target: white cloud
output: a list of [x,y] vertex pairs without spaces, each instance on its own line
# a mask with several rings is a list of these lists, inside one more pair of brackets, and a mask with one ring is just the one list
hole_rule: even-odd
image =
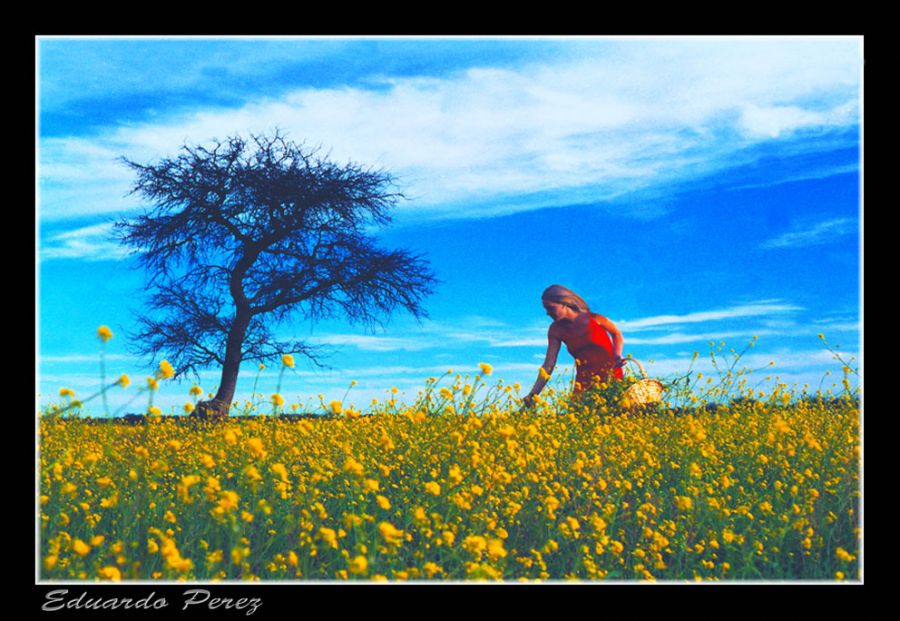
[[112,130],[92,137],[68,137],[41,143],[41,175],[48,188],[42,194],[42,212],[45,218],[127,209],[135,202],[123,197],[128,188],[129,171],[114,161],[117,154],[144,161],[172,154],[183,142],[203,142],[238,132],[268,132],[278,126],[293,138],[323,145],[338,162],[351,159],[396,173],[416,210],[435,215],[464,208],[473,216],[488,201],[521,209],[567,201],[602,199],[727,167],[741,149],[806,128],[826,132],[856,123],[861,56],[856,38],[619,40],[595,57],[542,62],[516,68],[477,67],[443,78],[413,77],[382,79],[375,89],[355,87],[301,88],[279,98],[261,99],[237,108],[212,108]]
[[794,248],[831,243],[839,239],[857,232],[857,222],[851,218],[835,218],[807,226],[797,226],[792,230],[782,234],[763,243],[762,247],[767,249],[780,248]]
[[[99,355],[77,354],[68,354],[64,355],[60,355],[40,356],[40,363],[59,363],[63,364],[78,363],[95,363],[99,364]],[[105,354],[104,359],[107,361],[125,361],[139,363],[139,359],[123,354]]]
[[326,345],[330,347],[337,347],[350,346],[365,351],[385,352],[390,351],[418,351],[438,345],[430,339],[415,337],[402,337],[371,335],[347,334],[323,334],[307,338],[308,342],[315,345]]
[[[835,360],[830,352],[823,350],[798,350],[794,351],[782,350],[767,353],[750,352],[743,354],[736,365],[735,370],[749,369],[753,370],[752,378],[756,381],[764,380],[765,376],[782,376],[786,373],[812,372],[824,374],[827,369],[840,375],[841,365]],[[691,366],[691,355],[657,358],[650,360],[641,360],[649,376],[654,377],[676,376],[686,373],[690,367],[696,373],[702,373],[707,376],[718,377],[720,372],[712,365],[709,355],[699,356]],[[727,364],[733,363],[733,358],[719,356],[718,360],[719,368],[723,368],[723,361]],[[846,359],[856,355],[852,352],[847,352]]]
[[624,331],[638,331],[658,328],[669,325],[688,323],[698,323],[748,317],[769,315],[794,312],[803,310],[802,307],[791,304],[779,303],[775,301],[761,301],[756,303],[739,305],[726,308],[708,311],[701,311],[680,315],[663,315],[631,320],[622,320],[618,326]]
[[859,321],[852,320],[828,319],[830,320],[816,321],[812,322],[816,327],[817,332],[823,333],[826,339],[834,332],[854,332],[859,333],[861,326]]
[[738,332],[723,332],[725,331],[696,334],[688,334],[677,332],[667,334],[663,336],[626,338],[626,344],[630,346],[637,345],[671,345],[689,343],[707,343],[712,340],[725,340],[747,335],[746,333]]
[[546,335],[541,338],[526,338],[503,340],[495,341],[491,343],[491,347],[543,347],[547,345],[547,339]]
[[[702,343],[755,335],[790,334],[797,331],[793,321],[773,328],[765,323],[775,317],[788,317],[804,308],[775,300],[764,300],[756,302],[706,311],[700,311],[679,315],[664,315],[615,321],[624,335],[627,346],[670,345],[689,343]],[[369,335],[341,333],[321,334],[307,339],[312,343],[338,347],[347,346],[363,351],[385,352],[392,351],[418,351],[476,345],[492,348],[544,348],[547,344],[547,325],[540,324],[518,329],[516,337],[509,337],[510,329],[504,324],[496,320],[480,324],[467,320],[458,324],[424,322],[416,330],[417,336]],[[760,324],[736,329],[732,327],[695,333],[672,331],[672,327],[684,324],[703,324],[751,317],[760,318]],[[642,331],[667,331],[663,334],[641,336]]]
[[61,259],[104,260],[120,258],[126,256],[127,250],[111,238],[112,223],[102,223],[59,233],[49,236],[45,242],[41,244],[40,252],[42,260]]
[[808,128],[848,125],[855,121],[857,116],[856,107],[850,102],[845,102],[832,109],[821,111],[813,111],[797,106],[772,105],[768,106],[747,105],[740,113],[739,127],[744,135],[751,138],[777,138],[786,133]]

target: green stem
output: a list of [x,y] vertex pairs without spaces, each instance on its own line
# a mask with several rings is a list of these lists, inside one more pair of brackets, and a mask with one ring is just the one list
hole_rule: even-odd
[[[106,385],[105,360],[105,343],[101,342],[100,359],[100,364],[101,386]],[[107,418],[110,417],[109,413],[107,396],[106,395],[106,389],[101,390],[104,412]]]

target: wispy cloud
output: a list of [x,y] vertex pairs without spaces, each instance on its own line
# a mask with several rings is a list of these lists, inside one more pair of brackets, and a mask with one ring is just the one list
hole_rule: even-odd
[[47,218],[127,208],[135,204],[123,198],[128,188],[127,171],[115,163],[114,154],[144,161],[171,154],[184,142],[203,142],[233,133],[268,132],[279,126],[293,138],[325,146],[337,161],[351,159],[387,169],[397,174],[418,213],[478,215],[488,209],[524,209],[583,200],[602,200],[727,168],[749,147],[809,130],[824,133],[853,126],[858,121],[859,42],[851,38],[751,39],[706,39],[616,40],[578,59],[554,58],[513,67],[476,66],[441,77],[372,77],[371,87],[351,86],[314,88],[307,86],[273,97],[260,98],[233,108],[209,107],[108,130],[91,137],[58,138],[41,143],[41,174],[49,183],[42,195],[42,214]]
[[495,343],[495,338],[490,331],[457,330],[452,327],[429,324],[418,331],[420,335],[412,336],[374,335],[341,333],[319,334],[308,339],[311,343],[340,348],[349,347],[368,352],[410,351],[420,351],[428,349],[444,348],[476,343],[491,344]]
[[631,320],[621,320],[620,329],[631,331],[638,331],[659,328],[671,325],[690,323],[700,323],[740,318],[765,316],[796,312],[804,309],[800,306],[774,301],[762,301],[754,303],[738,305],[709,311],[700,311],[679,315],[662,315]]
[[125,257],[128,252],[110,237],[113,223],[102,223],[59,233],[50,236],[41,244],[40,253],[43,260],[61,259],[104,260]]
[[700,343],[725,339],[729,339],[746,336],[746,332],[722,331],[724,332],[710,332],[698,334],[688,334],[679,332],[653,337],[636,337],[627,339],[627,345],[671,345],[691,343]]
[[380,335],[344,334],[324,334],[313,336],[307,339],[311,344],[320,345],[326,345],[330,347],[344,347],[349,346],[360,350],[376,352],[399,351],[418,351],[436,346],[435,342],[430,339],[422,337],[400,337]]
[[[830,370],[840,372],[841,364],[836,362],[830,352],[821,349],[815,350],[774,351],[767,353],[746,353],[739,358],[737,369],[749,369],[764,376],[769,374],[776,375],[787,371],[798,372],[812,369]],[[709,356],[700,356],[691,364],[691,355],[656,358],[651,361],[642,361],[649,375],[654,376],[664,376],[685,373],[689,367],[696,371],[707,375],[718,376],[719,371],[713,366]],[[846,359],[856,356],[854,352],[846,352]]]
[[[781,330],[765,327],[765,320],[787,317],[804,309],[800,306],[775,300],[763,300],[758,302],[678,315],[664,315],[615,321],[625,335],[628,345],[674,345],[768,334],[782,334],[795,324],[789,321],[788,327]],[[547,344],[547,323],[518,327],[514,332],[505,324],[496,320],[479,324],[466,320],[459,324],[426,322],[418,328],[415,336],[395,336],[391,333],[380,335],[366,335],[343,333],[320,334],[310,338],[310,342],[329,346],[350,347],[363,351],[379,352],[400,351],[419,351],[480,345],[489,348],[544,348]],[[740,329],[729,326],[719,330],[707,329],[697,333],[689,333],[671,328],[685,324],[704,324],[744,318],[759,318],[760,323]],[[668,330],[665,334],[642,336],[642,332]]]
[[857,221],[851,218],[834,218],[807,226],[797,226],[792,230],[782,234],[763,243],[762,247],[768,249],[795,248],[830,243],[857,232]]
[[[40,357],[40,363],[58,363],[62,364],[79,363],[98,363],[99,359],[97,354],[92,355],[88,354],[67,354],[63,355],[44,355]],[[129,355],[121,354],[105,354],[104,359],[107,361],[120,361],[139,362],[139,359]]]
[[849,318],[839,318],[829,318],[818,320],[811,322],[815,325],[817,333],[823,333],[827,339],[829,335],[836,332],[854,332],[858,333],[861,329],[861,324],[858,320]]
[[794,105],[769,105],[761,106],[754,104],[749,104],[742,109],[740,116],[739,126],[746,135],[756,137],[777,138],[784,133],[789,133],[804,128],[850,125],[856,117],[857,111],[854,102],[848,102],[824,111],[816,111],[807,109]]

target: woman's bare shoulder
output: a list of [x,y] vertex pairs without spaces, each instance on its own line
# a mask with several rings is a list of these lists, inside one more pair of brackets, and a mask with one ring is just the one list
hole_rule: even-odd
[[548,338],[551,338],[560,340],[564,335],[562,329],[558,320],[553,322],[552,322],[548,328]]

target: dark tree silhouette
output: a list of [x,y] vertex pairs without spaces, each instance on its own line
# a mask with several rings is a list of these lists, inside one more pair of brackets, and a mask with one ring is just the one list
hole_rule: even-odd
[[207,146],[183,146],[179,156],[144,165],[122,158],[138,176],[132,190],[153,204],[141,216],[116,222],[116,238],[133,252],[148,275],[149,300],[132,341],[140,354],[165,355],[180,375],[217,364],[223,369],[216,397],[200,403],[195,411],[200,417],[221,417],[228,414],[242,361],[260,361],[287,353],[304,355],[320,366],[319,351],[300,341],[277,342],[270,327],[289,319],[312,321],[327,317],[341,317],[373,327],[402,307],[418,319],[427,316],[421,300],[433,291],[435,277],[422,257],[403,250],[382,250],[366,231],[389,224],[391,210],[402,197],[389,174],[352,164],[338,165],[276,132],[274,136],[231,137]]

